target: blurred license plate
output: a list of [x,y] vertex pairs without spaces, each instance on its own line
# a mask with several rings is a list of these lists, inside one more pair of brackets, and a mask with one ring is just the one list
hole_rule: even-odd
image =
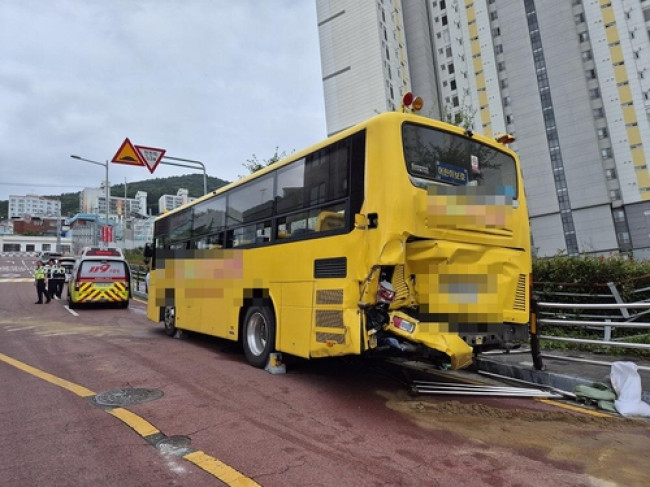
[[96,282],[95,287],[106,288],[104,287],[108,287],[112,284],[108,283],[97,283]]

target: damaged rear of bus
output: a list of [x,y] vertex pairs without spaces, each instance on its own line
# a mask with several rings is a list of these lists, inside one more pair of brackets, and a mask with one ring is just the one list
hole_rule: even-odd
[[425,358],[455,369],[470,366],[474,352],[491,347],[508,345],[527,340],[530,305],[529,289],[532,269],[529,223],[520,166],[516,154],[504,144],[514,139],[490,139],[457,127],[414,115],[394,113],[386,115],[367,129],[369,139],[381,142],[367,146],[365,198],[362,212],[355,217],[355,229],[364,230],[367,248],[376,250],[365,254],[366,278],[361,282],[359,306],[363,320],[363,340],[369,353],[395,351]]

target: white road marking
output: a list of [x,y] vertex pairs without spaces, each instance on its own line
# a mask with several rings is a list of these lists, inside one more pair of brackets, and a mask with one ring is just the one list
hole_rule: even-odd
[[70,313],[73,315],[78,317],[80,315],[74,311],[70,309],[68,305],[64,305],[63,307]]

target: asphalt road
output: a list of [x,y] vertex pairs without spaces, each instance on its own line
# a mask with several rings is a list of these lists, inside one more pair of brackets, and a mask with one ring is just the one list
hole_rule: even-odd
[[[156,485],[373,486],[381,485],[426,486],[483,485],[567,486],[648,485],[647,455],[650,450],[650,428],[643,422],[585,414],[562,408],[554,403],[528,399],[438,396],[411,397],[398,374],[354,358],[309,361],[288,360],[287,375],[273,375],[248,365],[236,344],[203,336],[169,339],[160,326],[146,320],[144,304],[134,300],[126,310],[103,307],[69,311],[62,300],[36,306],[34,285],[4,274],[25,274],[9,257],[0,260],[0,478],[6,486],[152,486]],[[120,406],[114,403],[131,399],[148,400]]]

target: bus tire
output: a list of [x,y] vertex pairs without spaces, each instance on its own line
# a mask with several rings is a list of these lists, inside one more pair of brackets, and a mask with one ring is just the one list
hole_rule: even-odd
[[70,298],[68,298],[68,308],[71,309],[75,309],[77,306],[77,304],[73,302],[74,301]]
[[120,308],[125,309],[129,307],[129,300],[125,300],[127,301],[123,301],[119,303]]
[[166,306],[164,309],[164,316],[163,320],[164,324],[165,332],[168,336],[172,337],[176,334],[175,317],[175,307],[171,306]]
[[275,343],[275,319],[272,311],[266,306],[252,306],[247,309],[243,324],[242,344],[247,361],[253,366],[259,368],[264,368],[268,362],[270,354],[273,352]]

